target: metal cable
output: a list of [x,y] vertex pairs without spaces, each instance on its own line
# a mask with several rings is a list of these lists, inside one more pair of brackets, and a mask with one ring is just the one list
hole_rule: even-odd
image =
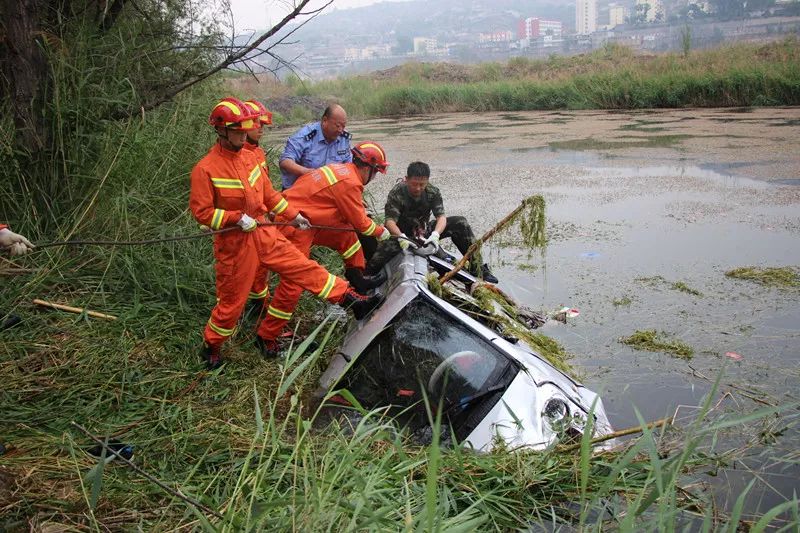
[[[98,240],[79,240],[57,241],[36,245],[33,251],[41,250],[46,248],[62,246],[82,246],[86,245],[109,246],[137,246],[195,239],[242,229],[237,226],[217,230],[211,230],[196,234],[167,237],[155,239],[132,241]],[[310,225],[310,229],[316,229],[336,231],[357,232],[354,228],[346,228],[316,225]],[[262,223],[258,223],[258,226],[297,226],[293,223],[271,222],[266,222]]]

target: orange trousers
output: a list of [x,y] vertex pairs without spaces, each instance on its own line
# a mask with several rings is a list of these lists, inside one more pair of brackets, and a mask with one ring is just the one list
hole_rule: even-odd
[[[346,268],[357,268],[363,270],[365,266],[365,260],[362,248],[356,234],[351,231],[317,230],[299,230],[293,227],[282,227],[281,231],[304,257],[309,257],[312,245],[325,246],[338,252],[343,257]],[[267,340],[273,340],[277,338],[283,328],[291,318],[302,293],[303,289],[296,281],[282,276],[278,285],[275,290],[274,296],[267,309],[267,315],[258,328],[258,335]],[[352,226],[343,226],[351,230]]]
[[[217,261],[215,265],[217,301],[204,331],[204,338],[209,345],[220,345],[234,333],[236,325],[255,283],[263,281],[265,288],[267,271],[275,272],[281,279],[308,291],[332,303],[338,303],[346,292],[348,285],[346,281],[331,274],[327,270],[295,248],[281,233],[269,228],[275,236],[274,240],[261,238],[255,234],[268,228],[258,228],[254,232],[230,236],[237,238],[223,240],[214,248]],[[230,246],[237,246],[237,253],[231,253]]]

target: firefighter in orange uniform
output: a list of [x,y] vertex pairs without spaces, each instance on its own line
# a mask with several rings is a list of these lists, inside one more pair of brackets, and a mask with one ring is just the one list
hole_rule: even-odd
[[[293,221],[300,228],[308,228],[309,222],[277,192],[263,174],[261,165],[251,153],[242,150],[248,130],[253,128],[255,116],[243,102],[234,98],[225,98],[212,109],[209,121],[217,133],[218,141],[191,172],[190,208],[197,221],[213,229],[238,228],[215,236],[214,249],[215,259],[217,303],[204,330],[204,346],[201,354],[210,370],[222,365],[221,345],[233,332],[253,284],[255,275],[261,265],[329,302],[349,307],[356,316],[367,314],[378,303],[378,299],[360,296],[343,280],[331,274],[317,263],[304,256],[273,226],[261,225],[266,223],[265,214],[269,211]],[[261,339],[257,336],[256,343],[262,351]]]
[[[385,173],[388,166],[384,149],[375,142],[368,141],[357,144],[352,150],[353,163],[329,164],[299,177],[292,187],[283,192],[286,199],[316,225],[344,229],[354,229],[363,235],[372,236],[381,241],[389,238],[389,231],[368,218],[363,205],[363,188],[378,172]],[[300,231],[293,227],[284,227],[281,232],[308,258],[312,245],[321,245],[338,251],[345,261],[346,277],[352,286],[362,293],[385,282],[385,275],[364,276],[365,260],[358,237],[354,232],[329,229],[315,229]],[[283,327],[291,317],[301,295],[303,289],[291,280],[282,277],[267,311],[267,316],[258,329],[258,335],[262,340],[265,349],[277,355],[279,348],[276,340]]]
[[[268,166],[264,150],[260,147],[259,143],[262,136],[264,126],[272,125],[272,115],[262,103],[256,100],[249,100],[244,102],[247,107],[258,116],[254,120],[254,124],[255,128],[247,131],[246,143],[243,146],[243,150],[248,151],[255,156],[262,168],[266,178],[270,181]],[[260,265],[257,271],[252,288],[247,299],[257,306],[259,301],[262,309],[265,303],[269,301],[269,271],[264,265]]]

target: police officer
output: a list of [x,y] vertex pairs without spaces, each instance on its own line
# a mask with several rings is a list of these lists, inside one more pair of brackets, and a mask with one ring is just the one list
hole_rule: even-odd
[[303,127],[288,139],[284,150],[279,159],[279,166],[281,170],[282,185],[284,189],[290,188],[298,177],[330,163],[347,163],[352,162],[350,142],[350,133],[345,130],[348,116],[342,107],[334,104],[327,107],[324,112],[320,121],[308,124]]
[[[289,138],[279,161],[283,190],[289,189],[300,176],[331,163],[347,163],[352,162],[352,157],[350,144],[351,134],[345,130],[348,115],[340,105],[333,104],[326,108],[320,121],[306,125]],[[366,260],[370,260],[378,245],[376,239],[358,234]]]
[[[380,270],[386,262],[403,249],[409,246],[408,238],[420,241],[425,245],[434,244],[438,247],[441,238],[450,238],[463,255],[476,240],[467,219],[460,216],[446,217],[440,190],[429,183],[430,171],[429,165],[423,162],[413,162],[408,167],[405,179],[390,191],[385,206],[385,226],[392,235],[404,237],[403,239],[394,239],[382,242],[369,262],[367,272],[374,273]],[[481,278],[491,283],[497,283],[498,279],[492,273],[486,263],[481,268]],[[478,269],[473,267],[469,271],[474,275],[478,275]],[[430,221],[431,213],[435,218]]]

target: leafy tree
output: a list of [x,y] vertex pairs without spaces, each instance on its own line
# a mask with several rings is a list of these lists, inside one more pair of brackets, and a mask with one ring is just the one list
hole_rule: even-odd
[[4,38],[0,47],[0,92],[3,106],[2,137],[0,160],[6,175],[0,189],[0,210],[7,218],[19,203],[8,200],[10,193],[26,189],[26,202],[45,207],[57,217],[60,204],[67,210],[74,196],[81,194],[81,181],[96,180],[85,173],[86,161],[96,158],[114,130],[114,122],[137,116],[144,118],[146,113],[167,102],[185,90],[225,69],[248,71],[255,69],[275,70],[292,64],[279,56],[277,48],[294,30],[277,33],[299,15],[315,15],[331,3],[313,11],[303,12],[310,0],[294,0],[292,11],[272,28],[243,42],[235,34],[227,7],[211,12],[203,0],[0,0]]

